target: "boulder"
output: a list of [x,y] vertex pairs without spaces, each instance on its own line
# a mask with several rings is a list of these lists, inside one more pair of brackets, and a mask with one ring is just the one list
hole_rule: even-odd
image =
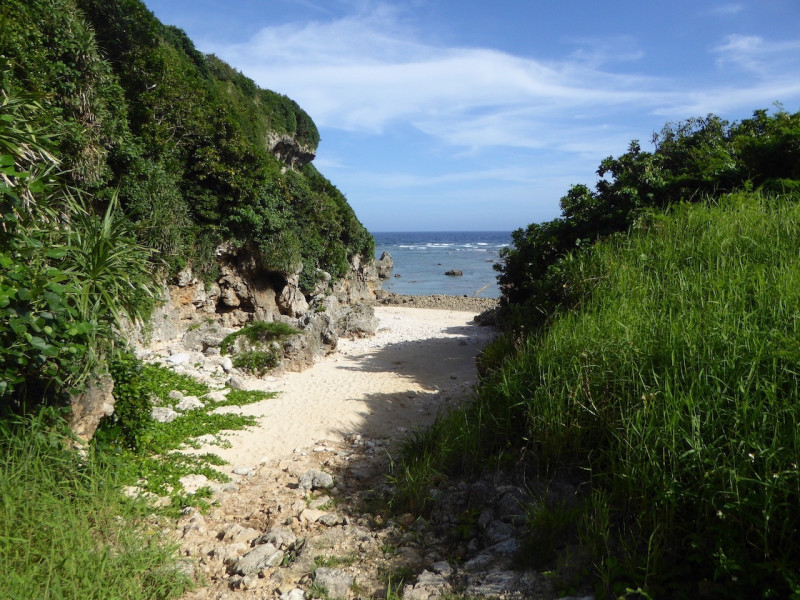
[[281,314],[296,318],[307,312],[309,308],[307,300],[299,287],[299,276],[303,267],[301,263],[294,273],[289,274],[286,278],[286,283],[277,298],[277,306]]
[[235,562],[233,569],[234,573],[245,576],[250,575],[256,575],[267,567],[280,565],[284,557],[284,552],[278,549],[272,543],[268,543],[257,546],[250,552]]
[[156,421],[160,423],[169,423],[173,421],[179,417],[179,413],[168,407],[163,407],[157,406],[151,408],[151,418]]
[[375,315],[373,307],[365,304],[357,304],[351,307],[346,307],[341,313],[337,320],[336,327],[340,336],[351,338],[361,338],[373,336],[377,330],[378,324],[378,320]]
[[353,578],[341,569],[322,567],[316,569],[314,576],[314,581],[316,585],[326,590],[329,598],[332,600],[339,600],[347,598],[350,589],[353,583]]
[[111,375],[106,374],[89,383],[85,390],[70,397],[71,410],[70,425],[73,432],[81,439],[88,442],[93,436],[102,418],[113,414],[114,410],[115,400],[112,393],[114,385]]
[[393,268],[393,258],[389,252],[383,252],[380,258],[375,261],[375,265],[378,277],[383,280],[389,279]]
[[304,491],[311,491],[317,489],[329,489],[333,487],[334,481],[332,476],[322,471],[312,469],[303,474],[299,479],[299,488]]
[[447,276],[463,276],[463,271],[454,269],[452,269],[445,272],[446,277]]

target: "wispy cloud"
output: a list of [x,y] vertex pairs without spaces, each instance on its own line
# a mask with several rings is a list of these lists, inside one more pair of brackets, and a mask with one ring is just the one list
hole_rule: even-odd
[[[684,109],[695,115],[700,107],[741,108],[799,94],[791,79],[761,77],[773,64],[795,63],[787,72],[798,81],[800,41],[770,42],[755,36],[730,35],[711,50],[721,68],[735,67],[751,74],[737,87],[702,89],[662,77],[631,74],[628,69],[645,55],[633,37],[624,37],[571,40],[581,48],[559,60],[545,60],[482,47],[446,47],[426,41],[399,9],[387,4],[355,1],[344,17],[267,27],[247,41],[214,49],[263,86],[286,93],[300,103],[321,127],[377,135],[398,124],[411,126],[443,144],[471,151],[499,147],[591,152],[624,134],[621,127],[605,132],[601,124],[617,117],[617,124],[629,114],[667,115],[671,118]],[[741,9],[741,3],[717,5],[716,9],[729,15]],[[591,115],[590,125],[581,126],[577,115]],[[614,70],[613,64],[626,61],[626,71]]]
[[[724,67],[730,65],[764,77],[785,74],[788,66],[800,67],[800,39],[780,41],[768,41],[761,37],[735,34],[727,36],[724,41],[713,48],[713,52],[717,55],[717,64]],[[790,73],[792,77],[796,77],[796,72]]]
[[718,5],[708,10],[708,14],[712,15],[721,16],[730,16],[735,15],[740,13],[745,9],[744,4],[740,3],[728,3]]

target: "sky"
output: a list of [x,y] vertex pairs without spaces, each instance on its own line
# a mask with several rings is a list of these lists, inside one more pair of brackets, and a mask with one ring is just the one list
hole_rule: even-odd
[[734,122],[751,116],[755,109],[773,109],[778,102],[789,112],[800,110],[800,3],[796,0],[610,0],[385,0],[143,0],[162,22],[183,28],[201,51],[217,55],[264,87],[289,96],[310,114],[320,130],[321,140],[314,163],[344,194],[369,231],[507,231],[559,216],[559,200],[573,184],[595,185],[600,160],[625,153],[631,140],[640,140],[644,150],[651,150],[651,137],[667,123],[712,113]]

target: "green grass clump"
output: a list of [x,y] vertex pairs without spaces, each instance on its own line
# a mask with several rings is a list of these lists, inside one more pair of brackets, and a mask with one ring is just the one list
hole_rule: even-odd
[[159,532],[144,522],[145,506],[119,493],[120,484],[114,473],[89,457],[85,460],[66,448],[66,434],[47,424],[58,419],[52,416],[29,420],[0,421],[0,563],[0,595],[5,598],[69,599],[102,600],[114,598],[140,600],[176,598],[188,588],[189,580],[176,570],[177,556],[175,550]]
[[418,499],[403,472],[410,472],[412,481],[432,481],[436,473],[468,468],[528,450],[542,465],[584,468],[592,489],[580,525],[583,542],[593,553],[600,588],[615,597],[633,588],[656,597],[688,597],[701,592],[709,597],[740,598],[792,597],[800,593],[800,429],[800,205],[795,198],[775,198],[742,192],[705,205],[676,207],[669,215],[652,215],[629,237],[610,238],[566,265],[566,281],[579,307],[556,316],[539,334],[516,338],[502,362],[495,357],[472,406],[443,420],[409,446],[397,471],[401,494]]
[[[270,370],[279,365],[283,357],[283,352],[281,348],[275,345],[286,337],[295,334],[302,333],[284,322],[273,322],[257,321],[246,325],[225,337],[220,344],[221,354],[234,354],[233,363],[235,367],[251,373],[257,376],[262,376]],[[236,343],[241,338],[247,339],[246,343]]]
[[300,331],[283,322],[273,322],[257,321],[244,326],[238,330],[226,336],[222,341],[220,345],[221,354],[228,354],[233,350],[236,339],[241,336],[245,337],[253,344],[264,344],[281,339],[287,336],[300,333]]

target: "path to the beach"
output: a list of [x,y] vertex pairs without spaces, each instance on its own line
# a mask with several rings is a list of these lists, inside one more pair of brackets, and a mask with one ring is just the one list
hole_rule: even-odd
[[473,313],[445,310],[393,307],[375,307],[380,326],[375,337],[355,340],[340,340],[338,350],[304,372],[247,381],[248,388],[279,392],[277,397],[241,408],[230,408],[259,418],[259,426],[228,435],[229,448],[207,447],[227,461],[230,469],[255,466],[263,462],[289,455],[296,449],[306,449],[326,440],[340,441],[344,435],[355,433],[370,437],[402,438],[405,430],[430,424],[438,411],[468,395],[476,376],[474,359],[478,352],[495,334],[493,329],[472,324]]

